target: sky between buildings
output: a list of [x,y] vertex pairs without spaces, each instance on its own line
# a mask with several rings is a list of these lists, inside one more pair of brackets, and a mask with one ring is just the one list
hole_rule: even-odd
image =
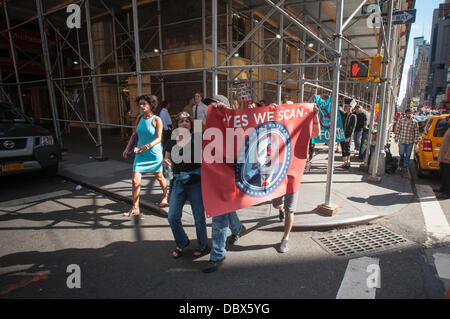
[[414,38],[423,36],[425,40],[429,43],[430,41],[431,32],[433,16],[433,11],[438,8],[440,4],[446,2],[443,0],[416,0],[415,7],[417,11],[416,16],[416,20],[411,29],[409,41],[407,50],[407,54],[403,71],[399,94],[398,104],[400,105],[406,93],[406,84],[408,75],[409,68],[412,63],[413,56],[413,52]]

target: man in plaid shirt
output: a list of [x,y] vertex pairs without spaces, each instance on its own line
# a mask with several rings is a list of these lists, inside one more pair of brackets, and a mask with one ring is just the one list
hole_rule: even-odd
[[411,109],[406,109],[405,115],[399,122],[397,130],[395,136],[395,142],[399,144],[400,165],[403,171],[407,171],[408,167],[413,146],[418,143],[419,139],[419,128],[417,120],[412,117],[412,113]]

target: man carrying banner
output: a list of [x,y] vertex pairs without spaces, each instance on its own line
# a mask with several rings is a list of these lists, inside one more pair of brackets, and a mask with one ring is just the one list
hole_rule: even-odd
[[[297,192],[284,195],[284,196],[279,197],[272,200],[272,204],[275,208],[280,210],[280,214],[284,213],[285,217],[284,230],[284,234],[281,241],[279,249],[279,253],[286,253],[289,249],[288,242],[290,233],[292,229],[294,218],[294,212],[297,207],[298,197],[298,190]],[[311,137],[316,137],[320,135],[320,128],[318,114],[319,110],[316,105],[314,108],[314,112],[313,129]],[[284,203],[282,202],[284,198]]]
[[[228,242],[230,245],[234,244],[245,231],[245,226],[243,226],[238,217],[236,211],[233,211],[226,214],[212,217],[212,248],[210,254],[210,260],[203,270],[204,273],[211,273],[217,271],[220,264],[225,258],[226,250],[226,243],[228,228],[230,228],[232,234]],[[213,107],[220,108],[225,107],[230,109],[230,104],[227,98],[222,95],[216,95],[211,100],[211,104]]]

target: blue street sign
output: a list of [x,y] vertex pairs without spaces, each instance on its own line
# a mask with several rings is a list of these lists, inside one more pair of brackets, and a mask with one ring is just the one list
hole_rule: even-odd
[[393,24],[410,24],[415,22],[416,16],[416,9],[411,9],[413,10],[409,10],[397,11],[393,13]]

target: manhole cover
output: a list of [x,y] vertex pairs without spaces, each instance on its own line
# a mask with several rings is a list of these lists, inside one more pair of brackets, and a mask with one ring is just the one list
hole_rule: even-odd
[[372,253],[405,246],[412,244],[412,242],[393,232],[381,226],[371,228],[326,236],[315,237],[311,238],[323,248],[331,254],[339,257],[354,256],[364,254],[368,252]]

